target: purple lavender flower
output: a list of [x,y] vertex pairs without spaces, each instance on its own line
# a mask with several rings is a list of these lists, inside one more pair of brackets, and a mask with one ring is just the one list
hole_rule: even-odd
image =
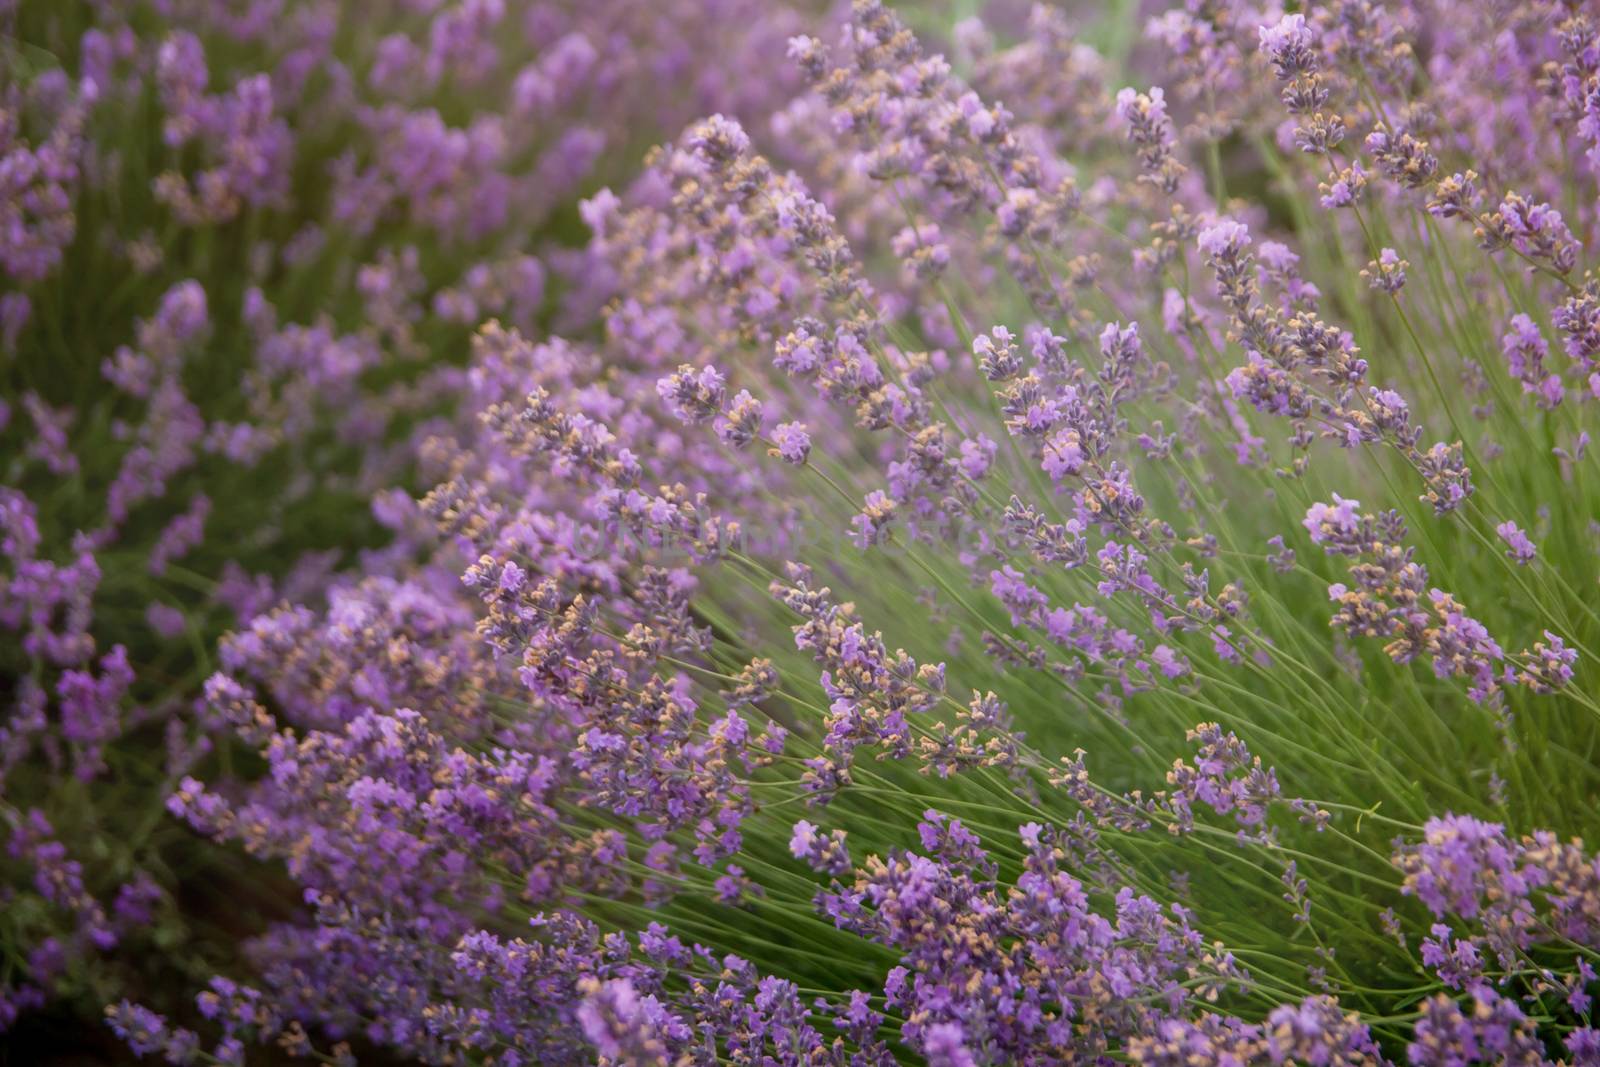
[[773,431],[773,438],[776,454],[786,462],[795,465],[805,465],[811,449],[811,439],[804,423],[788,422],[777,425]]
[[1383,248],[1377,259],[1368,263],[1362,274],[1372,288],[1390,294],[1395,294],[1404,287],[1406,280],[1406,273],[1409,263],[1403,259],[1391,248]]
[[1519,565],[1525,565],[1533,561],[1537,553],[1536,547],[1515,522],[1508,520],[1499,524],[1495,528],[1496,532],[1508,546],[1507,555]]

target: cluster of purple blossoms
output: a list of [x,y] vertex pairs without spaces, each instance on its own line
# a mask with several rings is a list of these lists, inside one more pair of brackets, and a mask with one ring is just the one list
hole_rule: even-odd
[[[1417,898],[1438,919],[1462,923],[1466,930],[1452,934],[1449,926],[1433,927],[1458,940],[1451,961],[1459,965],[1467,945],[1477,946],[1470,955],[1474,969],[1449,985],[1483,983],[1491,956],[1510,969],[1541,943],[1592,950],[1600,939],[1600,868],[1579,840],[1564,842],[1542,831],[1515,841],[1502,826],[1466,816],[1449,815],[1429,820],[1420,842],[1396,842],[1395,864],[1404,874],[1403,892]],[[1573,988],[1581,993],[1583,981]]]
[[1154,1026],[1193,996],[1203,1000],[1244,975],[1235,962],[1199,937],[1182,906],[1165,907],[1125,886],[1117,892],[1109,915],[1095,912],[1086,887],[1066,869],[1075,851],[1066,833],[1033,822],[1020,827],[1024,868],[1010,889],[996,883],[997,867],[974,834],[957,820],[929,810],[918,825],[921,849],[868,857],[859,868],[839,874],[817,897],[817,906],[840,928],[896,949],[901,962],[889,971],[882,991],[888,1006],[904,1013],[903,1041],[935,1063],[1041,1062],[1097,1055]]
[[[72,188],[78,178],[83,146],[84,104],[77,100],[63,77],[35,83],[30,93],[15,83],[6,87],[0,111],[0,211],[0,267],[7,277],[22,283],[43,279],[59,266],[64,249],[76,235],[76,219],[72,209]],[[25,292],[11,291],[4,298],[5,350],[14,350],[17,335],[30,312]],[[38,140],[30,140],[25,124],[31,120],[44,123],[46,134]]]
[[[1334,495],[1334,504],[1313,503],[1303,521],[1313,543],[1322,545],[1326,554],[1351,558],[1350,583],[1332,583],[1327,596],[1338,606],[1331,625],[1354,637],[1388,638],[1384,651],[1399,664],[1425,657],[1439,677],[1463,677],[1471,683],[1470,694],[1477,702],[1498,702],[1503,684],[1523,684],[1542,692],[1567,685],[1578,653],[1550,631],[1534,648],[1509,657],[1481,623],[1467,614],[1463,605],[1449,593],[1429,585],[1428,567],[1415,561],[1413,549],[1405,545],[1406,525],[1397,511],[1371,516],[1359,512],[1360,502]],[[1515,523],[1501,525],[1500,534],[1510,547],[1507,555],[1524,564],[1533,558],[1535,549]]]
[[[1252,239],[1245,224],[1226,217],[1200,230],[1197,245],[1215,273],[1218,294],[1230,311],[1236,337],[1247,352],[1250,362],[1231,371],[1226,380],[1234,396],[1263,413],[1287,418],[1294,432],[1288,437],[1297,452],[1308,449],[1315,435],[1333,440],[1348,450],[1379,442],[1397,450],[1424,481],[1423,499],[1440,515],[1458,510],[1475,491],[1460,443],[1439,442],[1424,450],[1418,446],[1424,430],[1413,422],[1410,403],[1398,392],[1368,384],[1368,361],[1361,357],[1350,333],[1324,322],[1302,296],[1302,308],[1286,318],[1263,302],[1253,270]],[[1379,280],[1395,278],[1396,263],[1386,275],[1381,259],[1373,267]],[[1297,458],[1296,473],[1306,469]]]

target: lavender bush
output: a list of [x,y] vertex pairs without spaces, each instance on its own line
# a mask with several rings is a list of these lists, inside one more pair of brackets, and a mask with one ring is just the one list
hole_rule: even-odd
[[362,573],[396,573],[416,555],[403,504],[430,484],[417,474],[420,443],[458,419],[470,389],[465,364],[473,327],[491,314],[532,334],[544,323],[589,323],[606,290],[594,282],[575,209],[579,193],[624,176],[651,141],[708,109],[770,111],[799,75],[747,87],[744,66],[690,72],[695,49],[721,38],[748,63],[779,64],[795,21],[746,18],[740,4],[470,4],[0,4],[0,709],[0,1033],[57,1050],[99,1023],[105,1005],[129,993],[180,1009],[218,968],[236,968],[238,942],[300,904],[292,882],[230,849],[206,848],[164,808],[185,774],[253,781],[261,764],[202,703],[204,680],[218,669],[216,638],[283,601],[327,607],[326,591]]
[[1591,1006],[1600,951],[1600,761],[1600,528],[1588,423],[1600,390],[1600,17],[1564,0],[1044,6],[779,8],[762,2],[281,4],[13,5],[4,131],[7,411],[1,622],[14,631],[5,735],[4,1017],[98,1009],[127,1052],[185,1065],[278,1056],[492,1064],[1600,1064]]

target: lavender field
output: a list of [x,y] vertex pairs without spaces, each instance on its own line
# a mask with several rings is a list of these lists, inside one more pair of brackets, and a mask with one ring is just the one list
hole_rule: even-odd
[[0,0],[0,1064],[875,1065],[1600,1065],[1600,441],[1600,9],[1583,0]]

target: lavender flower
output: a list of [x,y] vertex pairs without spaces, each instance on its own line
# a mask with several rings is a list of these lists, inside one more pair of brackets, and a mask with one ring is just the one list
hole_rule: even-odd
[[1496,532],[1507,545],[1507,555],[1517,563],[1524,566],[1535,558],[1537,551],[1535,546],[1517,524],[1509,520],[1496,526]]

